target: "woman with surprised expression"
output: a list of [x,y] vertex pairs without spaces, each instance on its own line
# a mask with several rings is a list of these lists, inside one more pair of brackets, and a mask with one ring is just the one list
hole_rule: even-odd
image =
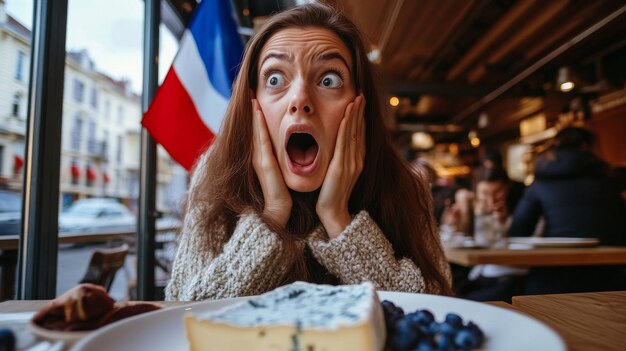
[[167,300],[200,300],[259,294],[296,280],[335,284],[352,284],[369,281],[382,290],[450,294],[449,269],[442,251],[431,213],[432,202],[427,181],[416,176],[393,148],[386,129],[370,67],[359,32],[352,23],[328,5],[309,4],[275,15],[248,44],[219,139],[197,162],[192,177],[180,242],[166,296]]

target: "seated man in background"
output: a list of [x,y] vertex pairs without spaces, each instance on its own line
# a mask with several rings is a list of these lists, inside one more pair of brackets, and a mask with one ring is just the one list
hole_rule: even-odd
[[[509,232],[509,236],[529,236],[542,215],[545,221],[544,237],[598,237],[602,245],[626,245],[625,205],[616,181],[610,177],[607,164],[591,152],[594,139],[592,132],[582,128],[569,127],[560,131],[553,140],[553,147],[537,159],[535,169],[535,182],[526,190],[515,211]],[[609,290],[621,287],[616,284],[625,268],[617,266],[578,266],[576,267],[539,267],[530,269],[524,293],[531,294],[560,293]]]
[[[504,238],[510,224],[513,209],[507,201],[508,194],[510,187],[510,181],[505,171],[499,167],[486,168],[482,167],[476,173],[475,184],[475,199],[472,206],[465,205],[460,207],[473,209],[473,221],[469,220],[464,222],[473,223],[475,241],[480,244],[497,246]],[[478,301],[484,301],[497,300],[510,301],[512,296],[519,292],[527,270],[515,267],[488,264],[476,266],[471,270],[467,279],[458,281],[457,294],[460,297]],[[472,195],[466,194],[462,197],[471,201]]]

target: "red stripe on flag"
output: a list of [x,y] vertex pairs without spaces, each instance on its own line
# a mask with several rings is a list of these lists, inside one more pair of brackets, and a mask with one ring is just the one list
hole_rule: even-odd
[[204,123],[198,113],[193,102],[178,77],[173,67],[168,73],[163,83],[157,92],[153,101],[143,118],[142,124],[159,143],[169,152],[171,156],[185,168],[190,171],[199,155],[213,142],[215,135]]

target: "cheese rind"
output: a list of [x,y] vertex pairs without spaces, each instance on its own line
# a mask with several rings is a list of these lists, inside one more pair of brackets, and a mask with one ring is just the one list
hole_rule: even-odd
[[379,351],[383,349],[385,341],[385,329],[383,313],[375,290],[371,283],[339,286],[318,285],[301,282],[296,282],[223,309],[198,315],[185,315],[185,324],[187,336],[192,351],[219,350],[286,350],[293,351],[374,350]]

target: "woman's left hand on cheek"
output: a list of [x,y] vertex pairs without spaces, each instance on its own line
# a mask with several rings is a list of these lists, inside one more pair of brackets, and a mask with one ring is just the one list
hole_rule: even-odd
[[348,208],[348,203],[354,187],[363,169],[365,156],[365,101],[362,94],[347,106],[339,128],[334,153],[325,177],[316,206],[316,211],[330,238],[338,236],[352,220]]

